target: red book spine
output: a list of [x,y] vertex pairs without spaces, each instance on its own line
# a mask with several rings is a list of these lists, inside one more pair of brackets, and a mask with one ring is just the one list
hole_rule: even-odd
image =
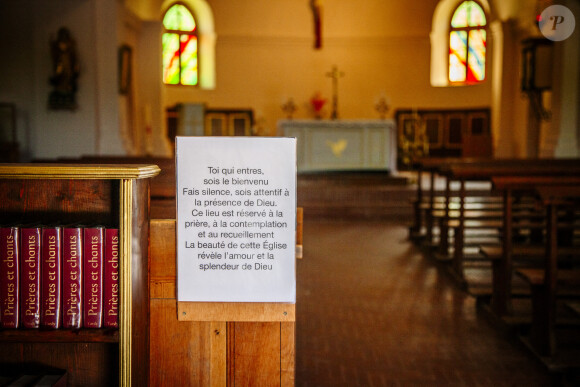
[[103,228],[84,228],[84,250],[83,254],[84,262],[83,280],[84,284],[83,317],[83,327],[88,328],[102,328],[103,296],[103,275],[104,233]]
[[107,328],[118,328],[119,314],[119,242],[118,229],[106,229],[105,234],[104,276],[103,300],[103,325]]
[[40,320],[40,278],[41,230],[38,226],[33,228],[21,228],[21,294],[20,298],[21,304],[21,323],[23,328],[38,328]]
[[42,248],[41,263],[41,307],[40,326],[44,328],[59,329],[61,318],[60,314],[61,310],[61,231],[60,227],[48,227],[42,229],[42,239],[41,244]]
[[0,327],[5,328],[18,328],[19,322],[19,269],[20,265],[19,258],[19,231],[17,227],[1,227],[0,230],[0,317]]
[[70,227],[72,228],[64,228],[62,234],[62,327],[69,329],[79,329],[82,325],[82,292],[83,232],[82,228]]

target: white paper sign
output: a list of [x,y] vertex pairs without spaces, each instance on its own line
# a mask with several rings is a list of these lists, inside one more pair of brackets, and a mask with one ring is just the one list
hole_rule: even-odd
[[296,207],[296,142],[294,138],[243,137],[176,137],[177,212],[177,271],[178,301],[217,302],[280,302],[295,303],[296,295],[295,255]]

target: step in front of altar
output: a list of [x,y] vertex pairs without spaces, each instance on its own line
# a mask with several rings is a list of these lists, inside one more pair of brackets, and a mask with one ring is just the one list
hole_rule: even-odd
[[335,219],[356,219],[395,220],[405,222],[412,220],[412,208],[409,199],[416,194],[414,185],[409,184],[408,178],[393,176],[383,172],[333,172],[329,173],[298,174],[298,205],[304,208],[304,213],[306,217],[330,218]]

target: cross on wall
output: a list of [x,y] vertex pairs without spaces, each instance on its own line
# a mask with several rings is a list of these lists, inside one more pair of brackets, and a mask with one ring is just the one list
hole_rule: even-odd
[[344,76],[344,72],[338,70],[337,65],[333,66],[331,71],[326,73],[326,76],[332,79],[332,108],[331,119],[338,119],[338,79]]

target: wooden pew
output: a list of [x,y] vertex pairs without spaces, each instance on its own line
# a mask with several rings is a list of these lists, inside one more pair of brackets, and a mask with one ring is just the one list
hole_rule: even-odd
[[[466,197],[465,183],[469,181],[489,181],[496,176],[580,176],[580,159],[563,159],[561,160],[508,160],[504,162],[497,160],[484,163],[463,165],[459,164],[454,164],[442,169],[441,173],[446,176],[448,187],[451,181],[458,181],[460,185],[459,192],[459,198],[460,208],[456,217],[457,221],[454,225],[454,248],[452,260],[454,272],[459,279],[463,279],[463,253],[465,230],[465,214],[464,205]],[[448,240],[447,230],[444,226],[440,232],[442,242]],[[447,214],[443,221],[443,225],[449,225],[450,218],[448,209]],[[446,189],[446,197],[449,201],[448,189]],[[442,254],[447,252],[440,249]],[[498,216],[497,220],[502,219]]]
[[[492,249],[488,249],[487,257],[492,260],[493,279],[492,290],[492,310],[498,316],[508,315],[511,309],[510,305],[512,290],[513,265],[514,256],[530,258],[538,254],[538,249],[533,247],[521,248],[514,248],[513,241],[514,220],[513,215],[513,203],[514,195],[535,192],[536,188],[554,185],[572,187],[580,184],[580,175],[569,175],[559,176],[555,174],[544,176],[540,175],[536,176],[492,176],[492,181],[494,189],[502,193],[504,205],[502,224],[503,235],[501,249],[501,255],[497,255]],[[564,253],[574,253],[565,249]],[[539,227],[544,226],[544,221]],[[542,252],[540,248],[540,257]]]
[[176,205],[175,194],[176,187],[175,172],[175,159],[171,157],[135,156],[83,156],[79,158],[59,158],[55,160],[38,160],[38,162],[80,163],[89,164],[149,164],[158,165],[161,170],[160,174],[151,180],[150,188],[151,210],[151,218],[156,219],[164,219],[175,218]]
[[[128,164],[145,162],[155,164],[161,168],[161,174],[151,181],[151,204],[149,282],[150,329],[149,334],[150,356],[150,368],[149,377],[151,386],[294,386],[295,368],[295,330],[294,313],[288,313],[289,321],[272,322],[268,321],[179,321],[177,317],[175,227],[176,209],[175,205],[176,187],[175,162],[173,158],[87,156],[73,161],[84,163],[117,164],[121,162]],[[303,208],[297,208],[296,241],[296,258],[303,258]],[[254,316],[257,303],[250,303],[249,308],[255,310],[249,315]]]
[[[410,237],[415,240],[425,238],[429,244],[432,242],[434,223],[432,215],[433,211],[438,205],[444,205],[452,202],[451,198],[458,199],[458,192],[451,189],[451,182],[447,178],[445,189],[439,193],[435,188],[435,183],[436,175],[445,178],[447,169],[453,165],[459,165],[463,166],[470,165],[475,166],[520,164],[523,162],[530,165],[535,163],[544,164],[548,161],[553,161],[546,159],[525,159],[521,158],[505,159],[498,159],[485,157],[481,158],[477,157],[471,158],[453,158],[449,157],[443,158],[432,157],[430,158],[419,158],[414,160],[413,166],[418,172],[418,178],[416,199],[413,204],[414,206],[414,222],[410,228]],[[489,197],[489,193],[485,190],[471,190],[468,196],[474,203],[478,203],[496,202],[495,198]],[[429,174],[430,183],[428,193],[423,186],[423,181],[422,177],[423,173]],[[557,163],[563,161],[568,164],[571,159],[559,159]],[[439,243],[447,244],[447,240],[441,239]],[[446,244],[440,250],[445,252]],[[420,231],[424,228],[426,229],[425,234]],[[445,224],[443,233],[446,234]]]
[[[151,357],[150,380],[152,386],[178,386],[185,385],[210,386],[294,386],[295,348],[295,321],[272,322],[264,321],[244,321],[240,322],[214,321],[177,321],[176,279],[175,220],[170,219],[162,220],[151,220],[150,308],[151,314],[150,348]],[[297,248],[302,239],[302,209],[298,209],[297,220]]]
[[[541,356],[554,356],[557,351],[557,344],[555,334],[557,311],[557,299],[568,291],[575,297],[580,296],[580,266],[578,261],[571,269],[564,270],[560,267],[558,259],[558,251],[560,247],[558,240],[558,209],[564,207],[576,209],[580,208],[580,183],[575,185],[560,185],[538,186],[536,190],[542,202],[547,208],[547,239],[545,249],[545,258],[542,267],[537,269],[519,269],[517,273],[521,275],[530,283],[532,294],[532,324],[530,332],[530,342],[534,350]],[[580,365],[576,358],[576,366]]]
[[[413,161],[413,167],[417,172],[417,191],[415,200],[413,201],[414,213],[414,223],[409,227],[410,238],[413,240],[420,240],[424,238],[430,243],[433,237],[433,219],[431,215],[438,197],[443,198],[442,193],[437,194],[435,186],[435,180],[440,168],[456,163],[476,163],[489,161],[489,158],[481,158],[433,157],[428,157],[424,158],[418,158]],[[426,173],[430,182],[427,193],[423,185],[423,174]],[[425,234],[421,233],[423,228],[425,228]]]

